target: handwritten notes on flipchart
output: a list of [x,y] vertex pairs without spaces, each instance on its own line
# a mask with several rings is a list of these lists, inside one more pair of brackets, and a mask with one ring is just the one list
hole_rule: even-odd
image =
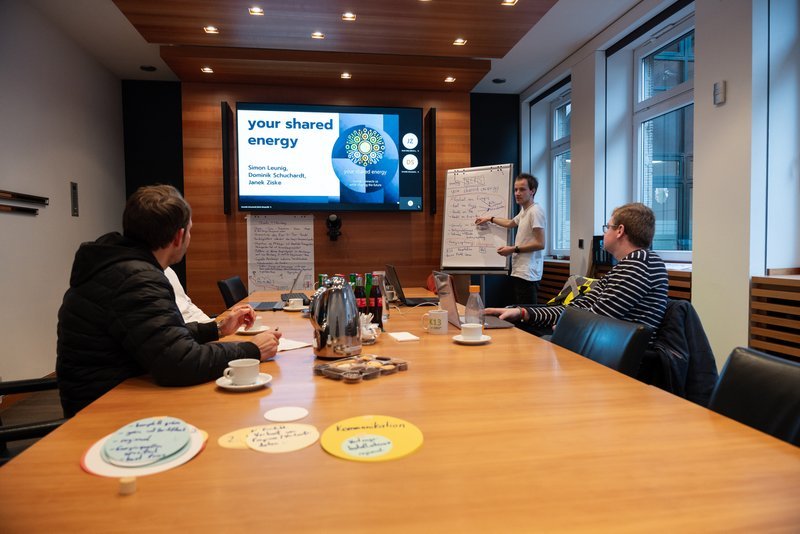
[[306,292],[314,288],[314,256],[313,215],[248,215],[247,222],[248,263],[248,286],[250,292],[275,289],[288,291],[302,269],[302,273],[295,286],[294,291]]
[[512,164],[503,165],[447,170],[442,247],[442,268],[504,270],[507,266],[507,258],[496,253],[497,248],[508,243],[508,230],[497,225],[491,224],[476,226],[475,219],[480,216],[510,217],[512,170]]

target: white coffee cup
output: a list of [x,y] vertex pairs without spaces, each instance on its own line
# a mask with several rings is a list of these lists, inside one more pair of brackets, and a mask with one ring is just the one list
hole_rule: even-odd
[[448,330],[448,310],[433,310],[422,315],[422,328],[432,334],[447,334]]
[[233,385],[250,385],[255,383],[259,375],[260,367],[260,362],[256,359],[245,358],[233,360],[228,363],[229,367],[226,368],[223,376],[229,379]]
[[461,325],[461,335],[464,340],[473,341],[481,340],[483,333],[482,334],[483,325],[478,323],[465,323]]
[[392,302],[398,301],[397,300],[397,295],[395,290],[393,286],[388,284],[385,287],[386,297],[387,301]]
[[299,308],[303,307],[303,299],[299,298],[290,298],[288,302],[288,307],[291,308]]
[[262,319],[260,316],[256,316],[256,317],[253,323],[249,328],[249,330],[258,330],[262,328],[263,326]]

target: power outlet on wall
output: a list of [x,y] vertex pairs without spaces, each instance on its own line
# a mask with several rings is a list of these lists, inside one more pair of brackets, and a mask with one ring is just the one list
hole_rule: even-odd
[[71,214],[74,218],[79,216],[78,200],[78,184],[75,182],[70,182],[70,187],[71,209]]

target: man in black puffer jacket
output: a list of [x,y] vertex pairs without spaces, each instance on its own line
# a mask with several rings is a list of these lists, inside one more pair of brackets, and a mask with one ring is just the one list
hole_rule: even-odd
[[234,343],[212,343],[222,336],[231,334],[243,325],[252,325],[256,315],[249,305],[235,306],[213,323],[184,323],[170,283],[163,270],[183,258],[191,238],[191,208],[177,190],[170,186],[151,186],[141,188],[128,199],[123,217],[123,234],[109,233],[92,242],[82,244],[76,253],[68,289],[59,312],[56,371],[64,414],[70,417],[127,378],[149,373],[157,384],[165,386],[185,386],[198,384],[220,377],[230,361],[239,358],[266,359],[276,355],[279,333],[264,333],[254,336],[252,342]]

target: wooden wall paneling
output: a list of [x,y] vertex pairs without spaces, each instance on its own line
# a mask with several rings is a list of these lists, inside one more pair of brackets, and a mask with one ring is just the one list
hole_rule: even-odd
[[754,277],[751,282],[750,337],[750,347],[794,360],[800,360],[800,276],[780,276]]
[[669,282],[668,294],[669,298],[674,299],[688,300],[691,301],[691,271],[678,271],[668,270],[668,284]]
[[795,267],[791,268],[779,268],[767,269],[767,276],[780,275],[800,275],[800,267]]
[[543,272],[537,295],[538,300],[538,304],[546,304],[548,300],[554,297],[561,291],[570,275],[570,262],[567,260],[545,260],[543,266]]
[[[235,274],[247,279],[246,213],[235,210],[227,216],[222,213],[222,177],[220,101],[228,101],[232,107],[238,102],[262,102],[406,107],[437,108],[437,204],[443,206],[444,189],[442,181],[448,169],[469,166],[469,95],[460,93],[405,91],[378,91],[326,90],[229,84],[225,85],[183,83],[184,192],[193,209],[192,241],[187,254],[187,289],[194,302],[208,313],[219,313],[224,307],[215,281]],[[385,263],[395,264],[405,285],[422,286],[430,271],[440,266],[442,210],[431,216],[426,207],[419,213],[383,213],[343,212],[337,213],[342,219],[342,234],[336,242],[331,242],[326,234],[325,219],[330,212],[314,212],[315,271],[330,274],[382,270]]]

